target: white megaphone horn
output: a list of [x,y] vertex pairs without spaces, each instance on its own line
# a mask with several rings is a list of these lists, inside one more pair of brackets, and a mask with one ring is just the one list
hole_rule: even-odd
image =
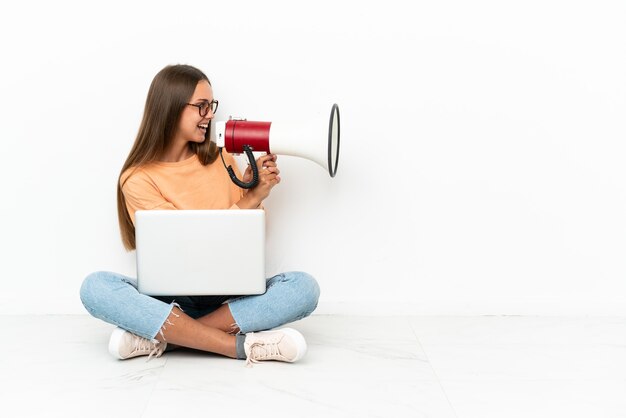
[[258,172],[252,152],[263,152],[301,157],[315,162],[327,170],[331,178],[336,175],[339,157],[340,135],[340,118],[338,105],[334,104],[331,109],[329,123],[327,127],[322,124],[308,126],[300,124],[293,125],[271,122],[248,121],[244,119],[232,119],[215,123],[215,142],[220,151],[224,148],[230,153],[238,154],[245,153],[248,157],[253,173],[252,181],[245,183],[238,179],[231,167],[226,167],[234,183],[243,188],[253,188],[258,182]]

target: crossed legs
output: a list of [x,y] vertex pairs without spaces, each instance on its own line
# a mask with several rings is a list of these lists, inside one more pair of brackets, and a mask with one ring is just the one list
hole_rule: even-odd
[[179,308],[174,306],[163,326],[155,338],[159,340],[172,344],[215,353],[233,358],[237,358],[236,339],[235,335],[239,330],[230,312],[228,305],[224,304],[215,311],[198,319],[194,319],[187,315]]
[[[316,308],[319,295],[319,287],[312,276],[302,272],[294,272],[282,273],[267,280],[267,291],[262,295],[253,295],[235,299],[207,315],[195,319],[185,313],[178,307],[139,293],[134,279],[113,272],[95,272],[86,277],[80,289],[81,301],[90,314],[146,340],[157,339],[168,343],[211,352],[234,358],[241,356],[241,335],[235,335],[243,329],[247,336],[257,331],[273,329],[284,324],[301,319],[309,315]],[[235,321],[234,317],[238,318],[240,322]]]

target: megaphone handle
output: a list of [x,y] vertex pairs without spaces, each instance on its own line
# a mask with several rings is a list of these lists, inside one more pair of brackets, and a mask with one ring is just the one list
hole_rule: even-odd
[[220,148],[220,156],[227,170],[232,181],[238,186],[245,189],[249,189],[255,187],[258,183],[259,178],[258,169],[252,150],[249,145],[243,145],[243,149],[247,156],[249,161],[252,172],[252,179],[250,182],[246,183],[238,179],[231,165],[227,167],[226,166],[222,153],[223,148]]

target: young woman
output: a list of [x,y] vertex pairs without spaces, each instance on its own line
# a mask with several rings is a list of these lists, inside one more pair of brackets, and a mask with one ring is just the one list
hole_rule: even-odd
[[[303,335],[291,328],[266,331],[310,315],[317,306],[320,289],[314,278],[303,272],[283,273],[268,279],[266,294],[234,298],[227,296],[152,297],[138,293],[135,279],[109,272],[95,272],[85,278],[80,291],[81,301],[90,314],[116,326],[109,341],[109,350],[116,358],[125,359],[143,355],[160,356],[168,345],[189,347],[253,362],[272,360],[291,362],[299,360],[307,350]],[[280,181],[275,155],[268,154],[258,158],[259,184],[246,192],[233,184],[217,153],[216,145],[205,138],[218,105],[207,77],[198,69],[185,65],[167,66],[156,75],[149,89],[143,117],[136,140],[122,169],[118,183],[118,213],[123,243],[127,250],[135,249],[134,216],[136,210],[219,209],[241,210],[261,207],[263,201]],[[224,151],[225,164],[237,167],[232,157]],[[253,177],[249,166],[242,178],[247,182]]]

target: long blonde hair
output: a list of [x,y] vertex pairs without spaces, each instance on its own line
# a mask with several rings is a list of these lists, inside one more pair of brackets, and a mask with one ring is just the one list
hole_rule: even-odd
[[[129,168],[138,168],[144,165],[158,160],[170,144],[175,134],[183,110],[193,95],[198,82],[204,80],[210,83],[206,75],[196,68],[188,65],[172,65],[164,68],[156,75],[151,84],[147,97],[143,116],[137,136],[129,154],[120,172],[117,184],[117,197],[118,217],[122,241],[125,248],[129,251],[135,249],[135,229],[126,206],[126,201],[122,191],[121,176]],[[211,164],[218,156],[216,145],[207,139],[202,143],[189,143],[191,150],[196,154],[203,165]],[[207,133],[211,129],[210,124]]]

